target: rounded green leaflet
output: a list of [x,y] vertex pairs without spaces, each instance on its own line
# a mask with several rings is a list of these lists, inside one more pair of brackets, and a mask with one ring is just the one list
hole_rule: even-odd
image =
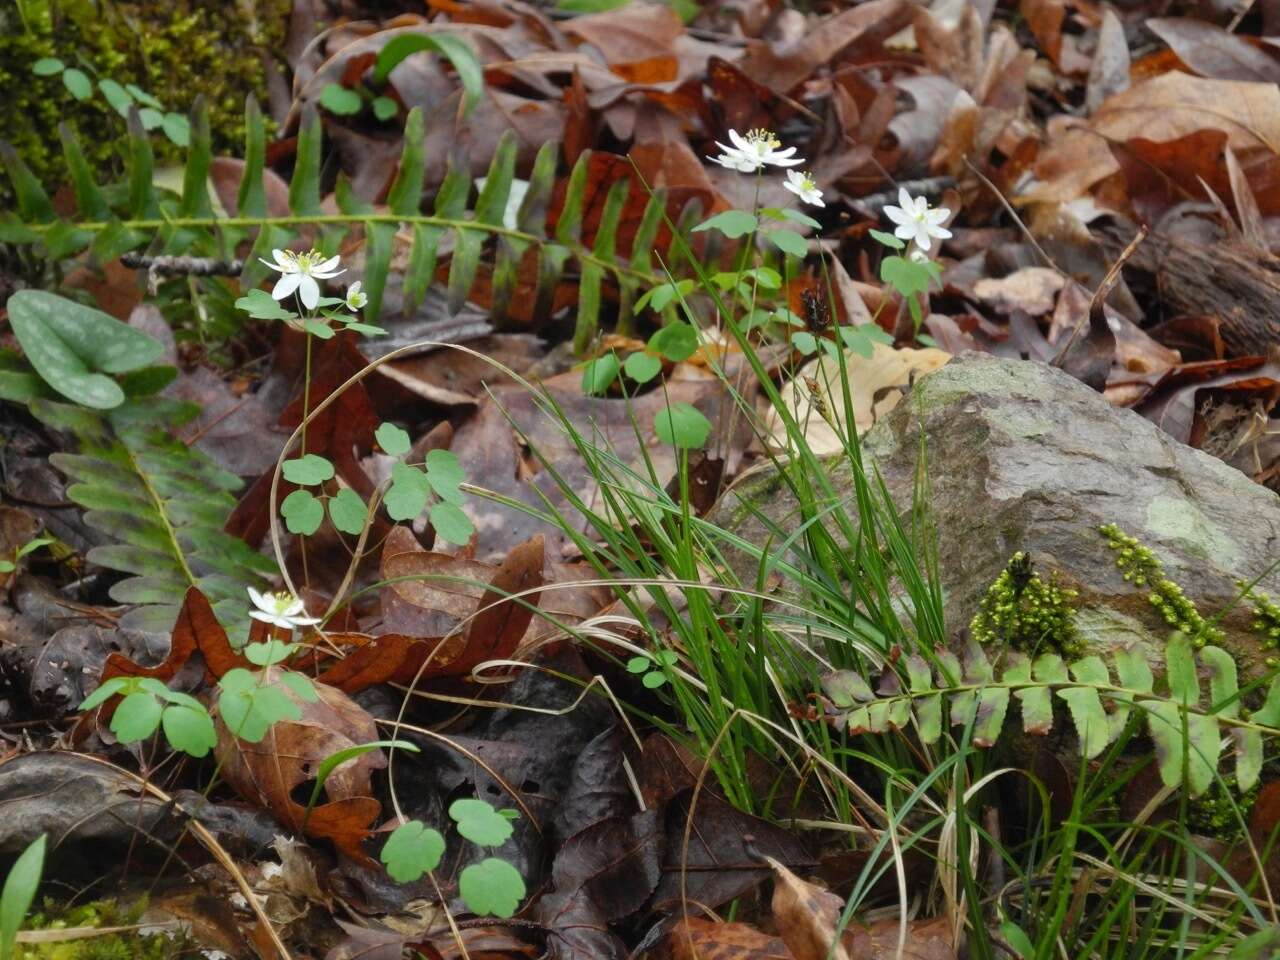
[[162,123],[162,128],[167,138],[176,145],[182,147],[188,147],[190,140],[190,126],[188,118],[178,112],[165,113]]
[[525,885],[519,873],[510,863],[491,857],[463,869],[459,879],[459,891],[468,908],[477,915],[492,915],[508,919],[514,915],[526,893]]
[[354,115],[360,111],[363,102],[359,94],[336,83],[329,83],[323,88],[319,99],[322,107],[334,114],[344,116]]
[[466,478],[465,472],[453,451],[437,449],[428,452],[425,458],[425,464],[428,482],[438,497],[460,506],[465,498],[459,488]]
[[465,798],[454,801],[448,809],[449,816],[457,823],[458,832],[465,838],[479,845],[486,846],[500,846],[512,835],[514,828],[509,818],[503,816],[488,803],[482,800],[471,798]]
[[258,666],[268,666],[285,661],[291,656],[298,645],[274,640],[268,642],[252,643],[245,646],[243,652],[246,658],[252,663]]
[[603,393],[616,379],[621,365],[616,355],[612,352],[601,357],[589,361],[583,368],[582,390],[584,394],[591,395]]
[[387,422],[382,422],[375,431],[375,438],[384,452],[391,456],[398,457],[407,453],[411,447],[411,441],[408,433],[400,427]]
[[655,670],[645,674],[642,679],[642,685],[649,689],[656,689],[664,685],[667,679],[664,673]]
[[699,232],[712,229],[718,230],[729,239],[736,239],[756,230],[758,223],[756,217],[743,211],[735,210],[728,210],[714,216],[693,228],[693,232]]
[[136,692],[128,695],[122,700],[112,717],[110,727],[121,743],[126,744],[141,741],[156,731],[161,719],[162,707],[155,695],[149,692]]
[[420,470],[397,461],[392,468],[392,482],[384,499],[384,504],[391,519],[398,521],[405,521],[415,519],[425,507],[430,495],[430,486],[424,473]]
[[773,244],[785,253],[800,258],[804,258],[808,252],[807,242],[799,234],[789,230],[770,230],[766,235]]
[[465,545],[470,539],[474,531],[474,526],[467,514],[454,504],[442,501],[433,505],[429,515],[432,526],[440,537],[451,543]]
[[626,374],[638,383],[646,383],[654,378],[662,370],[662,362],[658,357],[648,353],[636,352],[628,356],[625,362],[624,367]]
[[202,706],[170,705],[164,709],[161,719],[162,727],[166,738],[172,747],[197,758],[205,757],[216,744],[217,739],[214,725],[211,717]]
[[683,321],[676,321],[660,329],[650,338],[649,347],[663,357],[676,362],[686,360],[697,351],[699,344],[698,331],[690,324]]
[[398,105],[394,99],[384,96],[379,96],[372,101],[372,108],[375,116],[378,120],[385,121],[395,116],[398,111]]
[[115,677],[103,683],[83,700],[79,707],[80,710],[89,710],[103,703],[111,697],[121,692],[128,687],[131,678],[121,677]]
[[76,68],[68,68],[62,74],[63,83],[67,90],[78,100],[86,100],[92,95],[93,85],[89,77],[82,71]]
[[49,76],[57,74],[64,70],[65,64],[59,59],[55,57],[45,57],[36,61],[32,66],[32,72],[38,76]]
[[285,461],[282,465],[282,473],[288,481],[301,485],[317,485],[334,477],[334,468],[332,463],[324,457],[309,453],[300,458]]
[[281,513],[286,521],[286,527],[292,534],[313,535],[323,521],[324,511],[322,503],[308,491],[298,489],[287,496],[281,504]]
[[134,102],[133,98],[124,87],[114,80],[107,78],[99,81],[98,87],[100,92],[114,110],[123,117],[128,117],[129,111]]
[[702,446],[709,436],[711,425],[704,415],[688,402],[678,402],[655,414],[654,423],[655,431],[662,442],[681,448],[694,448]]
[[635,674],[641,674],[651,669],[652,663],[651,659],[644,655],[638,655],[628,659],[626,667],[629,672]]
[[393,832],[384,845],[379,857],[386,866],[388,874],[399,883],[413,882],[438,866],[445,850],[445,841],[440,833],[417,820],[404,823]]
[[100,311],[45,291],[25,290],[13,295],[7,302],[10,324],[28,360],[46,383],[67,398],[94,409],[110,409],[120,405],[126,399],[120,386],[106,374],[118,374],[147,367],[160,357],[164,348],[159,341]]
[[357,536],[363,531],[368,513],[367,507],[360,495],[350,488],[344,488],[328,501],[329,514],[334,527],[344,533]]

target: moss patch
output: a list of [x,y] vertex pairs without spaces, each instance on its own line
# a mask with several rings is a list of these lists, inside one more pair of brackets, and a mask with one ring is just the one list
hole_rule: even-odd
[[[200,93],[208,105],[214,151],[241,152],[243,140],[243,111],[246,96],[265,97],[264,57],[283,42],[290,0],[259,0],[250,6],[226,0],[172,0],[163,4],[138,0],[54,0],[52,29],[27,31],[12,4],[0,14],[0,101],[4,107],[0,137],[12,143],[51,193],[66,181],[66,169],[59,145],[58,125],[64,121],[77,133],[91,163],[105,180],[119,173],[126,124],[98,92],[82,103],[69,94],[59,76],[39,77],[32,74],[33,63],[44,57],[55,57],[98,80],[110,78],[122,84],[133,83],[159,99],[166,109],[186,113]],[[159,163],[178,161],[183,152],[157,132],[151,139]],[[8,178],[0,178],[0,198],[8,197]]]
[[[168,960],[172,958],[198,956],[198,946],[182,933],[172,937],[162,933],[145,934],[129,931],[43,943],[18,945],[14,960]],[[24,924],[23,929],[42,931],[70,930],[76,928],[100,928],[136,925],[146,908],[145,900],[126,910],[114,901],[97,901],[69,908],[46,900],[40,909],[32,913]]]

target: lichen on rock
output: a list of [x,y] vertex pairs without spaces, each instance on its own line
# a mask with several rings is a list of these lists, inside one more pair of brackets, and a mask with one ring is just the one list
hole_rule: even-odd
[[[1113,523],[1134,536],[1161,561],[1165,578],[1223,634],[1219,643],[1235,656],[1245,679],[1260,676],[1276,649],[1266,631],[1255,630],[1259,612],[1240,600],[1239,578],[1275,593],[1280,587],[1280,572],[1272,568],[1280,542],[1280,498],[1223,462],[1180,443],[1134,412],[1114,407],[1100,395],[1062,371],[1043,364],[966,353],[917,381],[901,404],[863,435],[863,457],[874,465],[903,516],[911,509],[923,443],[930,488],[928,508],[937,537],[937,567],[947,624],[953,636],[977,614],[989,587],[1001,574],[1011,554],[1028,553],[1043,577],[1056,575],[1061,586],[1075,591],[1076,625],[1087,652],[1104,655],[1116,644],[1132,644],[1134,635],[1149,635],[1153,670],[1162,670],[1162,641],[1170,631],[1166,616],[1146,597],[1151,588],[1124,577],[1098,528]],[[712,518],[746,541],[766,544],[771,529],[793,529],[797,506],[775,471],[762,471],[728,491]],[[825,460],[835,491],[851,489],[850,464],[838,456]],[[1175,522],[1170,506],[1176,503],[1193,522]]]

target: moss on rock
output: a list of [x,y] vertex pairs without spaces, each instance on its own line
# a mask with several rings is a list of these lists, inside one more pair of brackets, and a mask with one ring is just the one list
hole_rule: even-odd
[[[259,0],[251,5],[227,0],[172,0],[163,4],[133,0],[51,0],[53,16],[49,30],[33,24],[28,32],[14,7],[0,12],[0,102],[5,104],[0,137],[11,142],[51,193],[64,183],[67,176],[58,134],[58,123],[66,122],[77,133],[91,163],[105,180],[120,171],[125,122],[96,90],[96,81],[105,79],[134,84],[161,101],[168,111],[188,112],[197,95],[203,94],[209,111],[214,150],[241,151],[245,96],[265,97],[264,57],[282,45],[290,0]],[[36,60],[52,56],[87,73],[95,82],[95,94],[83,102],[73,98],[58,75],[40,77],[31,72]],[[158,133],[152,139],[159,163],[178,161],[183,152]],[[0,198],[9,196],[8,178],[0,178]]]

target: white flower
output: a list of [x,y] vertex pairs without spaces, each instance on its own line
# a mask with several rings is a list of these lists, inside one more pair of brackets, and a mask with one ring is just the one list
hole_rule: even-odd
[[348,310],[354,313],[364,308],[367,303],[367,296],[361,289],[362,284],[361,281],[356,281],[348,288],[345,299],[345,304]]
[[286,592],[273,592],[261,593],[249,586],[248,592],[253,603],[257,609],[250,611],[250,616],[255,619],[290,630],[319,623],[319,619],[305,616],[305,607],[302,600]]
[[320,291],[317,280],[334,278],[346,271],[337,269],[340,259],[337,255],[326,260],[320,252],[314,249],[302,254],[276,248],[273,252],[275,264],[260,258],[261,262],[282,275],[270,294],[277,301],[285,300],[297,290],[306,309],[314,309],[318,304]]
[[889,206],[884,207],[884,214],[897,225],[894,233],[900,239],[912,241],[923,251],[930,250],[933,238],[942,239],[952,237],[951,232],[940,225],[951,215],[948,208],[930,209],[927,197],[912,198],[905,188],[899,188],[899,207]]
[[792,170],[786,170],[786,182],[782,185],[788,190],[796,195],[805,203],[821,207],[826,207],[822,199],[822,192],[817,186],[811,175],[806,172],[802,173]]
[[785,167],[795,166],[804,163],[803,158],[793,158],[795,147],[780,150],[781,142],[772,132],[760,128],[748,132],[745,137],[732,130],[728,131],[733,147],[717,142],[717,146],[723,151],[720,156],[708,158],[724,167],[746,173],[754,172],[770,165]]

